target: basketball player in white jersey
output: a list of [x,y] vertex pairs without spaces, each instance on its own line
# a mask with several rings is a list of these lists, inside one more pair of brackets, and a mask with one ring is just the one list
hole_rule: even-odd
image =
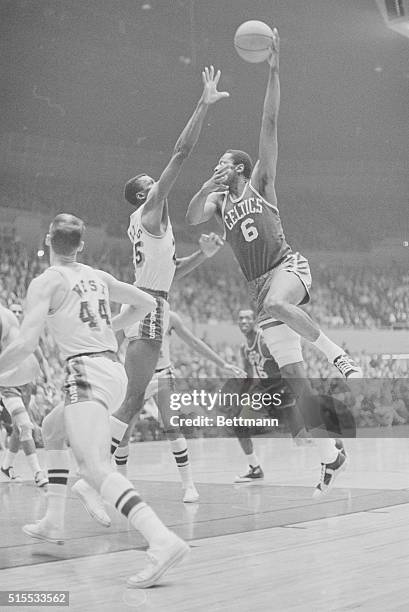
[[[130,482],[111,467],[109,448],[110,437],[108,409],[114,409],[125,397],[127,381],[125,371],[116,354],[117,344],[111,320],[110,300],[129,305],[115,318],[115,327],[119,328],[145,316],[156,305],[152,297],[132,286],[117,280],[109,274],[76,262],[77,253],[83,249],[83,221],[71,215],[59,214],[52,223],[45,242],[50,248],[51,267],[31,282],[27,292],[25,317],[18,336],[0,356],[0,373],[17,365],[34,351],[38,344],[45,321],[66,363],[65,396],[65,429],[72,450],[84,479],[99,491],[103,499],[112,505],[128,519],[130,525],[141,532],[149,544],[149,563],[140,573],[128,579],[128,586],[138,588],[148,587],[155,583],[164,572],[187,554],[188,546],[164,525],[149,506],[143,502]],[[24,526],[23,531],[32,537],[58,543],[64,542],[62,531],[69,460],[66,451],[56,451],[54,467],[51,471],[56,479],[50,484],[47,513],[39,522]]]
[[[180,260],[176,258],[174,237],[169,215],[167,197],[179,174],[184,163],[196,144],[209,106],[221,99],[228,97],[229,93],[216,91],[221,74],[211,66],[202,71],[203,91],[196,108],[176,143],[171,159],[157,181],[146,174],[140,174],[127,182],[125,188],[125,198],[137,210],[131,215],[128,234],[133,246],[133,258],[135,274],[135,285],[153,296],[156,301],[156,309],[138,324],[125,328],[125,334],[129,341],[125,361],[125,367],[129,381],[125,400],[120,409],[111,416],[112,454],[117,450],[134,415],[142,409],[146,388],[154,373],[158,359],[164,334],[168,326],[169,316],[168,292],[175,276],[183,276],[214,254],[223,243],[217,235],[203,236],[200,242],[200,251]],[[173,452],[178,452],[180,448],[176,442],[171,444]]]
[[[43,357],[30,355],[18,367],[14,372],[10,372],[0,375],[0,399],[11,417],[13,429],[9,439],[9,445],[2,459],[1,476],[9,482],[22,482],[22,478],[14,472],[14,464],[20,447],[22,448],[29,466],[33,474],[35,483],[40,487],[47,485],[48,481],[43,470],[40,465],[33,436],[34,427],[28,412],[33,384],[40,372],[40,362]],[[0,354],[19,335],[19,323],[15,313],[0,305]],[[22,306],[18,310],[22,312]]]
[[[183,498],[183,503],[193,503],[199,501],[199,494],[194,484],[192,471],[188,455],[187,442],[180,428],[171,424],[170,395],[175,389],[175,376],[170,354],[170,340],[173,332],[188,346],[203,357],[211,361],[228,375],[236,377],[245,377],[246,373],[240,368],[227,362],[223,359],[204,342],[193,334],[187,327],[177,313],[170,311],[168,327],[164,336],[154,375],[146,388],[144,402],[156,397],[156,402],[161,418],[165,433],[170,442],[184,491]],[[115,459],[118,471],[125,474],[129,450],[127,445],[133,425],[132,421],[122,441],[127,444],[117,450],[125,450],[123,454],[116,452]]]
[[[251,157],[243,151],[229,149],[221,157],[212,176],[192,199],[187,210],[187,221],[193,225],[205,222],[215,215],[223,225],[226,239],[230,244],[248,282],[250,291],[257,304],[257,318],[271,353],[279,364],[283,378],[288,379],[297,397],[311,396],[311,389],[306,377],[301,348],[300,336],[304,338],[319,348],[346,378],[361,377],[361,370],[343,350],[329,339],[299,306],[307,302],[310,297],[311,276],[307,260],[298,253],[294,253],[285,238],[277,205],[275,182],[278,151],[277,134],[277,123],[280,98],[279,69],[279,34],[274,28],[274,37],[268,62],[270,67],[267,89],[265,96],[259,141],[258,160],[253,169]],[[322,428],[314,435],[323,436],[317,440],[321,456],[321,479],[313,493],[316,498],[327,492],[346,463],[345,454],[337,449],[335,441],[327,437]]]

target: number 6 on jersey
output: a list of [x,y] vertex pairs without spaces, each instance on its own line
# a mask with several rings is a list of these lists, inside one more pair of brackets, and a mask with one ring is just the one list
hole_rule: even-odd
[[257,229],[254,224],[254,219],[250,218],[246,218],[241,224],[241,230],[244,237],[247,242],[251,242],[257,238],[259,234]]

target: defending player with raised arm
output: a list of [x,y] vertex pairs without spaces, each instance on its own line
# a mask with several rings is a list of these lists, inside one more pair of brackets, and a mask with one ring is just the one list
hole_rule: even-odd
[[[103,499],[126,517],[132,527],[140,531],[149,543],[149,563],[140,573],[128,579],[128,587],[145,588],[155,583],[163,573],[187,554],[188,546],[164,525],[149,506],[143,502],[131,483],[111,467],[109,447],[110,436],[108,411],[122,402],[126,391],[127,379],[124,369],[117,356],[117,344],[111,321],[110,300],[129,305],[122,314],[122,322],[131,323],[130,313],[142,318],[156,305],[153,298],[135,287],[119,281],[109,274],[76,262],[77,253],[83,248],[84,223],[73,215],[59,214],[52,223],[45,242],[50,248],[51,267],[31,282],[27,292],[25,317],[18,336],[0,356],[0,373],[16,365],[36,349],[42,329],[46,321],[62,356],[66,360],[65,399],[64,417],[66,434],[83,478],[100,493]],[[63,524],[69,464],[68,450],[57,450],[49,467],[49,489],[46,515],[39,522],[24,526],[23,531],[31,537],[60,544],[64,541]]]
[[[138,324],[124,328],[125,334],[129,341],[125,359],[125,366],[129,380],[126,398],[122,406],[111,418],[112,454],[120,446],[129,424],[134,416],[142,408],[146,388],[153,375],[158,358],[163,337],[168,325],[169,313],[168,295],[173,279],[185,275],[209,257],[213,256],[223,243],[220,237],[215,234],[201,236],[200,249],[188,257],[180,259],[176,257],[174,236],[169,215],[167,197],[178,176],[183,164],[193,149],[197,141],[209,106],[229,96],[228,92],[219,92],[217,88],[221,74],[212,66],[202,71],[203,90],[195,110],[177,141],[170,160],[157,181],[144,173],[129,180],[125,187],[125,199],[137,209],[131,214],[128,234],[133,246],[133,257],[135,280],[135,285],[152,295],[156,301],[156,308]],[[118,450],[123,458],[125,451]]]
[[[249,290],[257,305],[257,319],[271,353],[278,363],[284,378],[288,379],[297,397],[310,396],[311,390],[306,377],[301,348],[300,335],[321,350],[345,377],[361,377],[361,370],[343,350],[329,339],[300,307],[310,300],[311,275],[307,260],[297,252],[293,252],[284,235],[278,208],[275,187],[276,170],[278,153],[277,124],[280,99],[279,64],[279,34],[274,28],[271,52],[268,59],[269,74],[262,115],[257,162],[254,167],[249,155],[244,151],[228,149],[221,157],[212,176],[192,199],[189,205],[186,217],[189,223],[195,225],[216,216],[224,226],[224,237],[229,242],[249,284]],[[345,455],[338,451],[333,440],[321,438],[319,444],[323,468],[321,480],[314,493],[316,497],[328,491],[336,476],[345,465]]]

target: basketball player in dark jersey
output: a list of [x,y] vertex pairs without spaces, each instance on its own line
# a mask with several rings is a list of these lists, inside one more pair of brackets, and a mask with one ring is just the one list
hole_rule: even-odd
[[[229,149],[222,155],[211,178],[206,181],[190,202],[187,213],[187,222],[192,225],[200,224],[215,216],[222,222],[225,232],[225,237],[230,244],[249,284],[249,290],[257,305],[257,318],[269,348],[278,363],[283,377],[289,380],[297,397],[301,399],[311,395],[311,389],[306,377],[301,348],[300,336],[304,338],[319,348],[346,378],[361,377],[361,370],[343,350],[329,339],[300,307],[310,300],[309,292],[311,279],[308,261],[298,253],[293,251],[285,238],[278,210],[275,183],[278,151],[277,132],[277,122],[280,98],[279,69],[279,34],[274,28],[274,37],[268,62],[270,67],[267,89],[264,102],[257,162],[253,168],[250,156],[242,151]],[[335,440],[329,439],[325,431],[320,430],[315,433],[320,451],[322,467],[320,480],[313,495],[318,497],[326,493],[333,483],[335,478],[345,466],[345,455],[337,450]]]
[[[262,330],[257,326],[254,313],[251,309],[239,311],[238,325],[245,338],[245,342],[241,346],[242,365],[247,374],[248,379],[242,385],[241,392],[270,394],[271,398],[278,393],[282,402],[278,409],[287,423],[294,439],[305,440],[308,435],[305,428],[304,421],[297,406],[293,395],[283,379],[276,361],[272,356],[264,339]],[[249,468],[246,474],[236,477],[235,482],[248,482],[263,478],[264,474],[254,448],[248,427],[236,426],[233,430],[248,460]],[[241,381],[236,381],[236,387]],[[234,380],[229,383],[234,385]],[[277,409],[272,406],[273,411]],[[275,411],[274,416],[278,416]]]

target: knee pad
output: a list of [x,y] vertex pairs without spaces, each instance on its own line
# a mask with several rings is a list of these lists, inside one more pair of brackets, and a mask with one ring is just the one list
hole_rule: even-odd
[[291,329],[285,324],[276,325],[264,328],[261,323],[261,327],[263,330],[263,336],[268,347],[272,355],[277,362],[280,368],[290,364],[298,363],[303,361],[300,336],[295,331]]

